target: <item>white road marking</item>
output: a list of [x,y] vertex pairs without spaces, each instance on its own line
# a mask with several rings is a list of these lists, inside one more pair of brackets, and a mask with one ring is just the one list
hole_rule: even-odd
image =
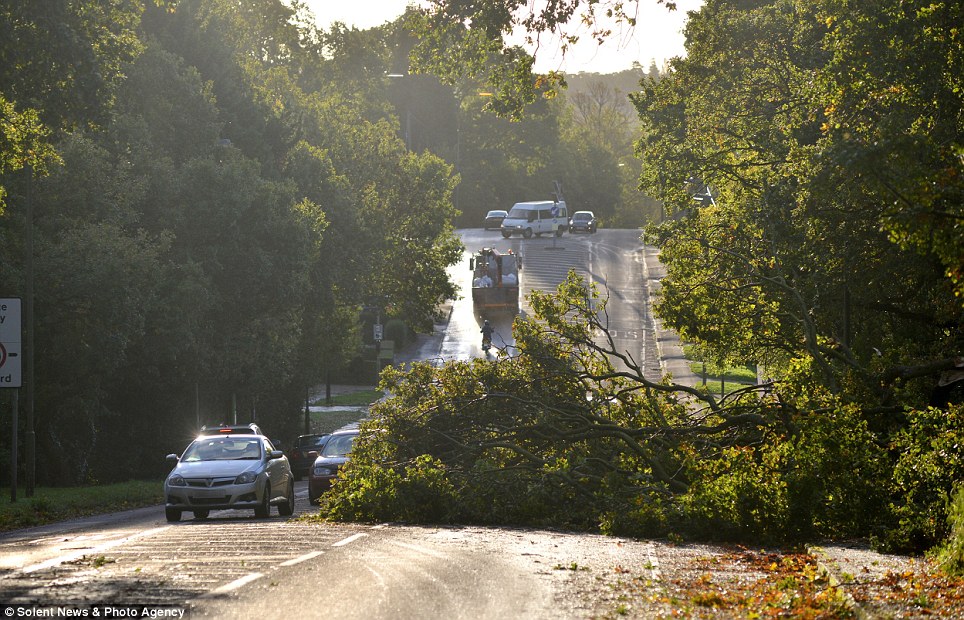
[[314,551],[298,557],[282,562],[279,566],[283,567],[292,566],[314,558],[319,556],[324,553],[321,551]]
[[240,588],[249,583],[263,577],[263,573],[251,573],[213,590],[204,595],[204,597],[227,593]]
[[153,534],[169,529],[170,525],[143,531],[105,543],[96,547],[79,549],[67,554],[39,563],[22,568],[23,573],[30,573],[60,565],[65,562],[75,560],[84,556],[97,554],[136,538]]
[[338,547],[346,545],[359,539],[368,536],[368,534],[363,533],[359,533],[348,537],[342,540],[332,544],[333,547]]

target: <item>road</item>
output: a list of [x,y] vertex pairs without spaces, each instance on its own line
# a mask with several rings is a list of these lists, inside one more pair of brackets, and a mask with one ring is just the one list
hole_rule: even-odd
[[[413,527],[400,524],[322,524],[297,521],[297,516],[312,512],[304,480],[296,484],[296,518],[255,519],[249,512],[214,511],[207,520],[167,523],[161,507],[128,511],[0,535],[0,603],[26,606],[3,610],[17,616],[36,605],[90,612],[98,605],[169,605],[168,612],[186,611],[193,617],[248,617],[257,613],[350,618],[582,618],[610,613],[615,604],[606,583],[621,581],[628,566],[641,578],[659,580],[660,555],[679,552],[659,543],[519,529],[459,527]],[[475,314],[470,295],[469,253],[483,246],[518,252],[523,258],[523,295],[534,289],[553,290],[571,268],[598,284],[609,299],[608,321],[618,344],[646,364],[647,372],[658,372],[659,364],[648,310],[645,265],[637,231],[604,231],[591,235],[504,240],[498,232],[461,231],[468,251],[464,264],[452,267],[452,275],[463,288],[464,298],[453,302],[451,319],[438,347],[438,356],[446,360],[481,356],[479,330],[482,317]],[[511,315],[492,315],[496,346],[512,350]]]
[[498,231],[484,231],[480,229],[464,229],[459,231],[466,251],[462,262],[450,269],[450,277],[460,286],[462,298],[453,303],[451,315],[438,355],[443,360],[466,359],[482,356],[480,328],[484,319],[489,319],[496,331],[493,337],[494,345],[512,354],[514,346],[511,325],[515,315],[497,312],[479,313],[471,301],[471,272],[469,268],[469,257],[483,247],[494,248],[504,253],[510,250],[522,257],[523,266],[521,280],[521,314],[530,314],[531,310],[525,298],[532,290],[554,291],[571,270],[596,285],[602,298],[607,300],[606,323],[619,351],[627,353],[643,367],[647,378],[656,381],[660,376],[660,361],[655,333],[655,324],[651,314],[648,266],[639,230],[601,230],[593,234],[534,237],[527,240],[517,236],[505,240]]
[[167,523],[160,506],[93,517],[0,535],[0,606],[20,614],[25,610],[105,611],[135,604],[154,611],[185,612],[191,617],[244,618],[257,614],[283,614],[290,617],[387,618],[584,618],[596,612],[597,582],[617,566],[656,565],[654,544],[614,538],[520,529],[465,527],[417,527],[400,524],[324,524],[299,522],[297,516],[317,510],[308,504],[304,481],[296,483],[296,517],[257,519],[247,512],[213,511],[208,519]]

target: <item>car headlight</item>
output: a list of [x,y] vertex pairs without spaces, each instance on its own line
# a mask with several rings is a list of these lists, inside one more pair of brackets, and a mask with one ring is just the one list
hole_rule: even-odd
[[333,475],[333,471],[331,468],[319,465],[313,467],[313,475],[318,476],[328,476]]
[[257,478],[257,474],[250,471],[246,471],[237,476],[235,480],[235,484],[249,484],[254,482]]
[[181,475],[176,474],[169,477],[168,481],[168,485],[171,486],[178,487],[187,486],[185,481]]

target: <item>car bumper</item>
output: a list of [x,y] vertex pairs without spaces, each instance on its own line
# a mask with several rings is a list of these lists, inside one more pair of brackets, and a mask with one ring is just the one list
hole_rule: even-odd
[[296,473],[302,476],[306,476],[308,473],[314,460],[313,456],[310,460],[305,460],[303,463],[293,459],[289,461],[292,473]]
[[166,507],[183,510],[253,508],[260,506],[263,490],[257,481],[249,484],[234,484],[210,487],[187,486],[183,487],[165,486]]
[[313,501],[319,497],[323,493],[331,488],[334,476],[326,477],[313,477],[315,476],[309,478],[309,500]]

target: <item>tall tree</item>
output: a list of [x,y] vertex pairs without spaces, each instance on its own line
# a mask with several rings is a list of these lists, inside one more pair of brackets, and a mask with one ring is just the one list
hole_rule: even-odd
[[[881,189],[895,179],[879,166],[874,180],[853,155],[884,150],[880,141],[863,148],[858,130],[865,125],[873,133],[896,114],[909,121],[906,108],[875,98],[874,121],[858,122],[867,112],[865,98],[846,108],[818,88],[837,66],[868,55],[865,48],[841,44],[837,20],[885,27],[897,6],[867,5],[844,16],[835,8],[777,0],[746,7],[739,2],[708,2],[688,24],[689,56],[675,63],[672,77],[651,85],[635,100],[647,127],[639,149],[644,158],[642,185],[685,214],[664,229],[661,239],[670,274],[660,306],[661,314],[684,335],[714,347],[720,358],[771,360],[806,356],[819,370],[820,382],[872,407],[893,407],[898,402],[892,379],[928,367],[930,374],[951,367],[961,345],[960,306],[953,303],[947,279],[934,269],[934,256],[902,251],[881,227],[893,202]],[[933,374],[915,389],[900,392],[909,403],[924,404],[938,377]],[[939,76],[952,53],[926,63],[904,64],[908,77],[931,70]],[[942,167],[915,166],[901,172],[946,178]],[[714,198],[697,207],[691,198],[707,183]],[[877,37],[878,46],[904,48],[903,42]],[[899,160],[904,155],[891,144],[885,150]],[[945,166],[957,166],[952,157],[945,157]],[[886,135],[905,135],[891,127]]]

